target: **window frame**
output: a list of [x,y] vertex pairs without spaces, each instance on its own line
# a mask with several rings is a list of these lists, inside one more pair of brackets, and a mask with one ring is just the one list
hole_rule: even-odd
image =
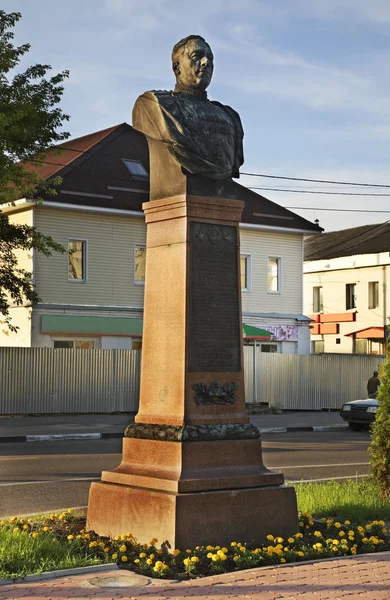
[[[346,283],[345,286],[345,297],[346,303],[345,301],[346,310],[356,310],[357,308],[357,288],[356,283]],[[348,295],[347,291],[348,289],[349,291],[351,286],[354,286],[354,294],[349,293]],[[353,296],[355,300],[355,302],[354,303],[350,301]]]
[[251,292],[252,290],[252,254],[246,253],[240,253],[240,285],[241,283],[241,258],[245,258],[246,273],[244,274],[246,275],[245,279],[246,287],[241,287],[241,292]]
[[[278,295],[282,294],[282,257],[273,255],[268,255],[267,258],[266,268],[267,284],[267,293],[269,294]],[[278,290],[273,290],[269,289],[269,265],[271,259],[277,259],[277,274]]]
[[[74,343],[78,341],[92,341],[94,345],[93,349],[95,350],[99,348],[99,338],[93,337],[88,337],[88,338],[77,336],[68,336],[62,337],[56,336],[51,338],[51,345],[53,349],[63,349],[61,348],[55,348],[54,343],[57,342],[72,342]],[[73,348],[68,348],[71,349],[75,350],[78,349],[73,346]]]
[[[68,282],[72,283],[83,284],[88,282],[88,271],[87,267],[88,263],[88,240],[84,238],[78,238],[72,237],[68,239],[67,263],[68,275]],[[69,246],[70,242],[82,242],[85,252],[82,253],[83,273],[84,275],[83,279],[75,279],[69,277]]]
[[[149,181],[150,177],[150,175],[141,160],[121,157],[121,160],[133,179],[141,181]],[[140,165],[144,170],[146,174],[145,175],[133,173],[127,164],[126,165],[127,161],[129,163],[136,163]]]
[[136,277],[136,257],[137,249],[141,248],[145,250],[145,276],[146,278],[146,244],[136,243],[134,245],[134,262],[133,277],[133,281],[135,285],[145,285],[145,279],[143,280],[137,280]]
[[[368,309],[371,310],[377,308],[379,308],[379,281],[369,281],[368,284]],[[371,290],[373,285],[376,285],[376,293],[372,293]]]
[[[323,300],[323,287],[322,285],[320,286],[313,286],[312,291],[313,289],[313,313],[322,313],[324,310],[323,305],[324,307]],[[315,299],[316,301],[315,292],[317,290],[319,290],[318,305],[318,311],[315,305]]]

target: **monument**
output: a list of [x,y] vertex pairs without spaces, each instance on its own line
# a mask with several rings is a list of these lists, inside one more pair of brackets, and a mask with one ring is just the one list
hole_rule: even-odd
[[240,198],[242,187],[233,181],[243,161],[243,131],[239,115],[232,108],[207,99],[207,89],[213,73],[213,53],[203,37],[191,35],[179,42],[173,47],[172,62],[177,81],[174,91],[149,91],[138,98],[133,109],[133,126],[146,135],[150,154],[150,200],[143,205],[147,227],[147,253],[145,287],[143,346],[139,413],[124,433],[122,462],[117,468],[102,473],[101,481],[91,483],[86,526],[102,535],[120,535],[130,531],[142,544],[154,537],[175,549],[206,544],[226,544],[233,540],[262,542],[269,532],[285,538],[298,530],[295,490],[284,485],[283,474],[270,472],[263,464],[259,430],[250,423],[245,411],[241,319],[239,224],[244,203]]

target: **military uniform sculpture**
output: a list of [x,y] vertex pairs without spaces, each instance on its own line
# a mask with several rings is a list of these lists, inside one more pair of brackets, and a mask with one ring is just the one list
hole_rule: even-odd
[[243,163],[243,131],[239,115],[233,109],[218,102],[208,100],[206,89],[211,81],[213,70],[213,55],[210,47],[202,37],[193,35],[183,39],[174,46],[172,54],[172,64],[176,79],[175,91],[147,91],[137,99],[133,111],[133,127],[149,137],[166,143],[170,151],[183,168],[185,172],[217,180],[239,177],[239,168]]

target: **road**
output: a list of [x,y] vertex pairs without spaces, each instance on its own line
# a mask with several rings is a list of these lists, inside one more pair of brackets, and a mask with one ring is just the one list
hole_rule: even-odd
[[[88,492],[91,481],[100,479],[100,471],[114,468],[119,464],[121,456],[121,440],[116,439],[97,440],[0,444],[0,517],[37,513],[71,507],[83,507],[87,506]],[[263,461],[269,469],[283,472],[287,481],[308,480],[340,479],[368,474],[368,454],[369,436],[368,432],[343,432],[300,432],[263,435]]]

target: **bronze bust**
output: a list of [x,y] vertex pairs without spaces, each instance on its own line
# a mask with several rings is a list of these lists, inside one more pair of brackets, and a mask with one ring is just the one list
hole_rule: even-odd
[[186,173],[197,175],[216,180],[221,180],[239,176],[239,168],[243,163],[243,131],[239,115],[230,107],[215,101],[208,101],[206,89],[211,81],[213,70],[213,55],[210,47],[202,36],[190,35],[178,42],[174,47],[172,53],[172,64],[176,79],[176,85],[174,91],[155,90],[143,93],[136,101],[133,111],[133,127],[151,138],[166,143],[170,151]]

